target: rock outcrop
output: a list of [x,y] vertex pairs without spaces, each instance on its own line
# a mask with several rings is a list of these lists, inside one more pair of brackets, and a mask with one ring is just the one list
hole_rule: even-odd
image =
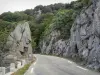
[[69,39],[70,40],[66,40],[58,39],[58,38],[60,35],[60,31],[51,31],[53,32],[47,35],[49,36],[47,36],[41,41],[40,42],[40,48],[42,53],[48,54],[52,54],[65,57],[69,57],[76,58],[74,57],[80,58],[84,61],[86,66],[90,68],[98,70],[99,68],[100,70],[100,1],[98,0],[92,0],[92,4],[88,7],[83,9],[80,14],[81,15],[78,15],[71,29],[71,35]]
[[16,61],[20,61],[21,59],[25,59],[27,62],[32,59],[33,55],[32,57],[32,53],[31,38],[31,32],[29,26],[30,25],[26,22],[22,23],[19,23],[13,32],[12,31],[8,38],[7,45],[8,50],[9,48],[9,53],[5,58],[8,64],[9,63],[15,63]]

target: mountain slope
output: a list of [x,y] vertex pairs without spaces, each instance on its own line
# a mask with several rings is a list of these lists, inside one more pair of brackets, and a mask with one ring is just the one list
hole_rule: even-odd
[[61,31],[55,29],[53,30],[44,37],[40,42],[40,48],[42,53],[46,54],[50,54],[66,57],[70,57],[74,59],[82,61],[87,67],[98,70],[100,69],[100,28],[99,30],[100,26],[100,13],[99,15],[100,11],[100,1],[98,0],[92,0],[91,6],[90,4],[89,6],[84,8],[81,12],[76,18],[71,29],[71,33],[69,34],[71,34],[69,39],[57,38],[60,37],[62,35],[61,32]]

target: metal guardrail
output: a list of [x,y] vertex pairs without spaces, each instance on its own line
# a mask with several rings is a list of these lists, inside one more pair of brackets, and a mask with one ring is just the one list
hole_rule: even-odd
[[5,73],[9,73],[10,71],[10,66],[5,68]]
[[5,75],[5,74],[10,72],[10,66],[8,67],[0,67],[0,75]]
[[0,68],[0,75],[2,74],[2,68]]
[[0,75],[5,75],[5,67],[0,67]]
[[18,64],[17,63],[17,68],[16,68],[14,63],[10,64],[10,66],[6,67],[0,67],[0,75],[5,75],[16,70],[20,68],[27,63],[26,62],[25,60],[22,60],[22,62],[17,62]]

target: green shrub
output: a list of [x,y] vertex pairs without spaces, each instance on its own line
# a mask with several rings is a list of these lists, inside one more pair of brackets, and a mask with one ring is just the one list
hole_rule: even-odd
[[17,22],[25,20],[27,20],[27,21],[32,19],[33,17],[30,16],[22,12],[13,12],[15,13],[10,12],[6,12],[0,15],[0,19],[5,20],[3,21],[13,22]]
[[57,14],[55,16],[52,22],[49,27],[45,30],[45,35],[47,35],[51,32],[55,30],[62,32],[61,33],[61,34],[60,38],[64,39],[68,39],[70,35],[70,30],[72,26],[74,20],[74,16],[75,17],[73,13],[74,13],[74,10],[59,10]]
[[32,63],[28,63],[30,64],[27,64],[22,68],[18,70],[16,70],[18,71],[10,75],[24,75],[24,73],[28,70]]
[[12,30],[14,30],[14,29],[16,25],[15,25],[12,23],[6,21],[0,20],[0,50],[4,50],[3,49],[4,46],[2,46],[6,43],[7,39],[7,38]]
[[[34,18],[34,20],[29,22],[30,24],[30,28],[32,33],[33,45],[32,44],[33,48],[37,46],[38,46],[39,41],[41,37],[47,26],[51,23],[53,16],[53,14],[51,13],[48,13],[40,15],[42,16],[42,20],[38,23],[37,22]],[[35,46],[34,47],[34,45],[35,45]]]
[[78,1],[83,3],[84,6],[87,6],[91,4],[91,0],[78,0]]

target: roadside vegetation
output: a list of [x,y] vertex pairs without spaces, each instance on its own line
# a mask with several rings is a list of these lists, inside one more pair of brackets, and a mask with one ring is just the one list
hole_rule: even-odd
[[28,64],[24,66],[24,67],[20,69],[16,72],[11,75],[24,75],[24,74],[28,69],[31,65],[31,63]]
[[32,64],[34,63],[32,62],[28,64],[27,64],[22,68],[18,70],[16,70],[18,71],[10,75],[24,75],[24,73],[28,70],[31,65]]

